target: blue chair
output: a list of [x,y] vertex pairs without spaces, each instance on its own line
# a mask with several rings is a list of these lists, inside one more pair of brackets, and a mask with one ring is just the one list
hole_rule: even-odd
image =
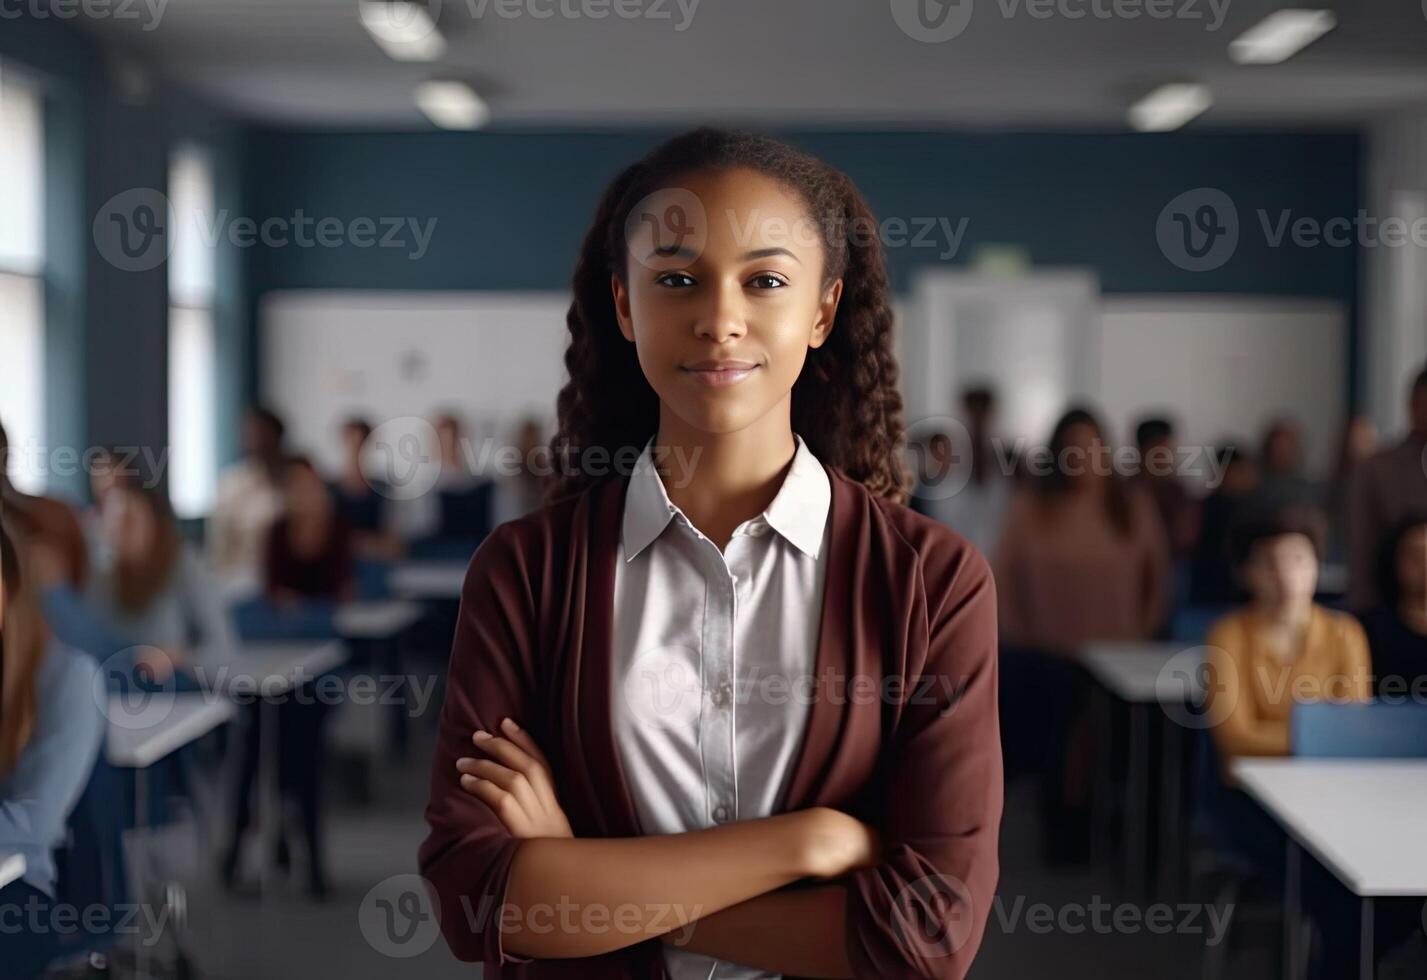
[[1291,723],[1291,745],[1294,756],[1318,758],[1427,758],[1427,705],[1412,702],[1404,703],[1373,702],[1364,704],[1305,703],[1294,706]]

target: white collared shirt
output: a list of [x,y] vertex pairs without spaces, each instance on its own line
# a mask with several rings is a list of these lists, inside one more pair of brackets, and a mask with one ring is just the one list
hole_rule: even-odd
[[[809,681],[814,671],[827,558],[831,485],[827,472],[799,436],[796,451],[782,486],[765,512],[737,526],[723,553],[670,501],[647,444],[629,481],[616,566],[613,641],[613,715],[618,750],[641,827],[648,834],[680,833],[778,813],[803,736],[809,709]],[[665,947],[666,966],[674,980],[767,978],[774,975],[673,947]]]

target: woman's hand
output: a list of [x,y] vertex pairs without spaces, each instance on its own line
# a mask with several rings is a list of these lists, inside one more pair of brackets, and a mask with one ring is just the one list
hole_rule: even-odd
[[804,821],[803,836],[805,866],[809,876],[825,880],[840,877],[856,869],[878,863],[881,847],[880,838],[876,831],[856,818],[835,809],[820,806],[799,812]]
[[548,761],[532,738],[508,718],[501,722],[502,738],[480,730],[473,735],[473,745],[492,758],[463,757],[456,761],[462,789],[479,799],[493,810],[513,836],[523,839],[538,838],[573,838],[571,827],[558,801]]

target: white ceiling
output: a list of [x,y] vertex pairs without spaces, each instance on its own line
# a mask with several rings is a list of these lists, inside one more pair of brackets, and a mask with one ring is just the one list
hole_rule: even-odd
[[[110,17],[87,22],[88,28],[117,50],[138,56],[215,103],[252,120],[303,126],[426,128],[410,97],[415,85],[432,76],[467,78],[487,97],[495,126],[613,126],[712,119],[773,125],[961,125],[1027,128],[1121,127],[1128,102],[1165,80],[1198,79],[1211,85],[1217,104],[1197,125],[1354,125],[1391,111],[1427,104],[1427,0],[1298,0],[1299,4],[1336,7],[1340,28],[1288,63],[1271,67],[1239,67],[1228,60],[1228,42],[1284,0],[1002,0],[960,0],[974,5],[964,33],[941,43],[923,43],[902,32],[892,14],[893,0],[440,0],[441,27],[450,43],[444,57],[435,64],[402,64],[385,56],[357,19],[357,0],[167,0],[156,23]],[[561,17],[559,10],[621,9],[662,11],[667,18]],[[1139,10],[1150,4],[1196,16],[1165,19],[1098,16],[1117,6]],[[1036,18],[1028,10],[1049,4],[1086,15]],[[499,15],[502,9],[558,11],[550,18]],[[1227,8],[1219,30],[1210,31],[1214,6]],[[690,5],[693,19],[677,31]]]

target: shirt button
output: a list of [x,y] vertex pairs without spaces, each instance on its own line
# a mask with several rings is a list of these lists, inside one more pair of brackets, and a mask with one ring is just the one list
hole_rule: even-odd
[[726,822],[729,818],[729,809],[725,806],[721,805],[716,807],[713,813],[714,819],[720,823]]
[[729,698],[728,691],[726,686],[720,686],[711,693],[711,700],[714,706],[719,707],[723,707],[727,705]]

